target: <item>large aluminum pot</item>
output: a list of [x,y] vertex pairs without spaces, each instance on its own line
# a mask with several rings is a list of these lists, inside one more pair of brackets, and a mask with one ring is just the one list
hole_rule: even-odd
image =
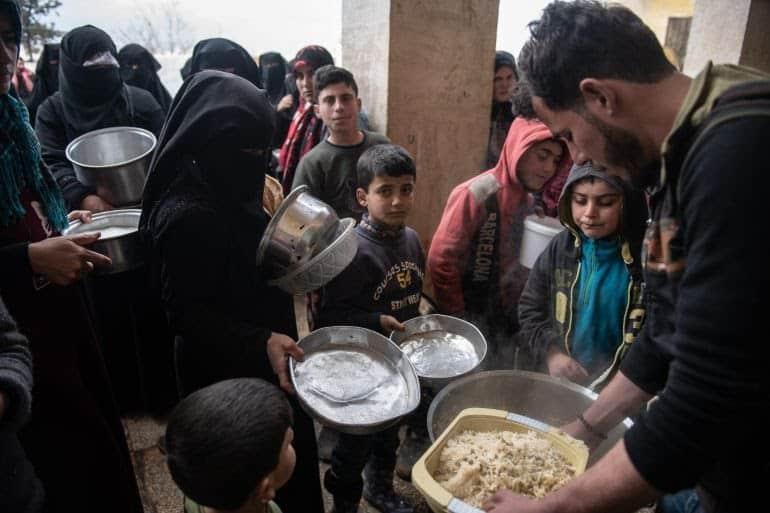
[[112,266],[97,266],[94,270],[94,274],[116,274],[136,268],[144,262],[138,232],[138,226],[141,213],[141,209],[123,209],[97,213],[92,216],[92,222],[85,224],[78,220],[70,222],[68,228],[64,230],[63,235],[71,235],[94,232],[101,232],[101,237],[87,248],[112,258]]
[[[588,389],[564,380],[557,379],[544,374],[525,371],[508,370],[477,372],[449,384],[438,393],[429,407],[427,424],[431,440],[435,440],[463,409],[474,407],[499,409],[527,416],[553,426],[559,426],[574,420],[578,414],[586,410],[596,398],[596,394]],[[591,455],[589,464],[601,457],[618,441],[632,424],[631,419],[627,419],[608,433],[607,438]]]
[[291,192],[283,201],[269,223],[261,240],[257,253],[257,265],[264,267],[270,277],[279,278],[292,273],[305,265],[334,241],[339,231],[339,218],[334,210],[327,204],[311,195],[307,186],[301,186]]
[[[405,341],[414,335],[437,330],[460,336],[470,342],[471,347],[467,348],[471,355],[453,354],[466,348],[458,348],[452,347],[448,344],[427,344],[416,351],[412,357],[419,359],[412,361],[417,371],[421,383],[436,392],[452,381],[476,371],[485,358],[487,351],[487,342],[480,330],[473,324],[457,317],[439,314],[432,314],[415,317],[404,322],[405,331],[401,332],[395,331],[391,333],[390,337],[403,351]],[[424,373],[423,367],[428,367],[436,374],[431,376]],[[425,362],[421,365],[420,358],[435,360],[430,362]],[[475,364],[468,369],[468,362],[475,360]]]
[[73,140],[66,148],[66,157],[72,164],[78,180],[84,184],[96,188],[96,193],[114,206],[126,206],[138,204],[141,200],[144,185],[152,155],[157,143],[155,136],[149,131],[134,127],[113,127],[89,132]]

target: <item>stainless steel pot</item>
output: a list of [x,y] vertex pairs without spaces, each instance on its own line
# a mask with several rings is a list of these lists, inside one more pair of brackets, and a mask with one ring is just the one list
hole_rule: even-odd
[[72,163],[77,179],[84,184],[96,188],[96,193],[114,206],[136,205],[140,202],[151,157],[157,143],[155,136],[149,131],[134,127],[112,127],[86,133],[73,140],[65,149],[66,157]]
[[330,206],[311,195],[307,186],[301,186],[291,192],[283,201],[268,225],[258,247],[257,256],[257,265],[263,267],[271,278],[278,278],[285,276],[302,267],[334,241],[339,231],[339,218]]
[[[438,393],[429,407],[427,424],[431,440],[435,440],[463,409],[474,407],[500,409],[523,415],[557,427],[574,420],[578,414],[584,412],[596,398],[596,394],[585,388],[567,381],[556,379],[544,374],[525,371],[502,370],[479,372],[465,377],[449,384]],[[631,419],[627,419],[608,433],[607,438],[591,455],[589,464],[602,456],[618,441],[632,424]]]
[[98,213],[93,215],[93,222],[85,224],[78,220],[70,222],[68,228],[64,230],[63,235],[70,235],[94,232],[101,232],[100,238],[87,249],[103,254],[111,258],[112,266],[95,267],[94,274],[115,274],[136,268],[143,263],[143,256],[141,250],[138,232],[138,226],[141,213],[141,209],[123,209]]

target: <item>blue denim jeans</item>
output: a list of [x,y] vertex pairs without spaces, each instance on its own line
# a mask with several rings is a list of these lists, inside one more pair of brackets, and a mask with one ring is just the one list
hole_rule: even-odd
[[656,509],[656,513],[702,513],[698,496],[695,489],[686,489],[673,494],[663,496],[659,501]]

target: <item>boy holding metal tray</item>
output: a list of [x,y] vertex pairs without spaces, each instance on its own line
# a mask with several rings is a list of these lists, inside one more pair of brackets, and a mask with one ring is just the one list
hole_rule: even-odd
[[[352,263],[324,289],[319,317],[321,326],[352,325],[379,331],[387,336],[394,330],[404,331],[403,322],[418,315],[425,265],[425,255],[416,232],[404,224],[413,205],[416,171],[413,159],[401,146],[382,144],[367,149],[358,160],[356,200],[367,211],[356,228],[358,251]],[[412,513],[412,507],[393,490],[393,478],[399,441],[397,425],[372,435],[354,435],[342,433],[333,451],[331,467],[324,477],[324,486],[333,495],[335,513],[356,512],[362,495],[372,505],[384,513]]]

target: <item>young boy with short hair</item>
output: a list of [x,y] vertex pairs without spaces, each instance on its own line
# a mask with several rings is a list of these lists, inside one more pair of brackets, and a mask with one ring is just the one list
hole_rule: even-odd
[[284,394],[276,387],[260,379],[252,378],[239,378],[222,381],[196,391],[185,398],[174,408],[169,419],[165,436],[167,464],[173,479],[185,496],[184,513],[280,513],[280,508],[272,501],[277,490],[287,482],[294,469],[296,457],[293,447],[292,410]]
[[361,110],[361,101],[358,95],[358,87],[352,73],[344,68],[328,65],[315,70],[313,82],[317,95],[317,102],[314,106],[316,115],[323,121],[329,135],[302,158],[297,168],[292,185],[292,190],[304,184],[309,187],[312,194],[332,207],[340,218],[352,217],[359,221],[364,210],[356,203],[356,164],[363,152],[371,146],[390,142],[386,136],[358,128],[358,121]]
[[[359,249],[352,263],[324,288],[319,321],[323,325],[354,325],[378,331],[387,336],[394,330],[404,330],[402,322],[418,315],[425,265],[424,252],[416,232],[404,225],[413,204],[416,169],[411,157],[401,146],[382,144],[371,147],[362,154],[357,165],[358,186],[356,196],[359,203],[366,211],[356,229]],[[324,478],[324,486],[333,495],[335,513],[356,512],[362,495],[372,505],[384,513],[412,513],[412,507],[392,489],[398,443],[398,425],[373,435],[357,435],[341,434],[332,454],[332,463]]]

